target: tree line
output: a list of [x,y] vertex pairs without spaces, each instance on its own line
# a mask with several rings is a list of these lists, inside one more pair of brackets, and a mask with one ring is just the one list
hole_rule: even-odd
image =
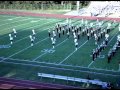
[[[0,1],[0,4],[68,4],[69,3],[73,5],[76,5],[76,1]],[[80,3],[83,7],[84,6],[88,5],[90,1],[80,1]]]

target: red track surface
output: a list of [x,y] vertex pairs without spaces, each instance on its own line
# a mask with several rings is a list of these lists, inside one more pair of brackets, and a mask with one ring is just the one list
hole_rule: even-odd
[[118,22],[120,22],[120,18],[115,18],[101,17],[95,17],[85,16],[81,16],[67,15],[53,14],[42,14],[38,13],[24,12],[11,11],[7,12],[9,11],[6,12],[4,11],[0,11],[0,14],[5,14],[12,15],[25,16],[33,16],[42,17],[46,17],[51,18],[49,17],[56,18],[75,18],[80,19],[84,18],[82,19],[96,20],[96,19],[103,20],[113,20],[111,21],[116,20]]
[[0,77],[0,84],[9,84],[19,86],[30,88],[43,89],[79,89],[76,87],[64,85],[55,84],[45,83],[32,81],[26,80],[20,80],[16,79],[6,78]]

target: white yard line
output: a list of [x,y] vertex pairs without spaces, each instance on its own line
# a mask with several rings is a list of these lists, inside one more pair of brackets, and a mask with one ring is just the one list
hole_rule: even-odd
[[[46,52],[44,53],[32,60],[33,61],[35,61],[39,58],[48,53],[49,52]],[[65,40],[55,46],[56,47],[57,47],[69,39],[65,39]],[[52,47],[51,49],[53,49]]]
[[[119,32],[117,32],[110,40],[108,43],[109,44],[113,39]],[[87,66],[89,67],[95,62],[93,61]]]
[[[60,62],[58,63],[60,64],[64,62],[65,61],[77,51],[75,50],[71,53],[64,59]],[[88,42],[88,40],[86,41],[80,46],[77,48],[79,49]]]
[[[39,18],[33,18],[29,17],[23,17],[19,20],[17,20],[13,22],[14,21],[10,21],[13,23],[17,22],[22,21],[24,21],[25,19],[26,18],[26,20],[28,19],[34,19],[39,20]],[[1,24],[0,26],[1,26],[8,24],[12,24],[10,23],[4,23],[6,24]],[[40,18],[41,21],[43,19],[44,21],[44,18]],[[13,19],[19,18],[21,17],[17,17]],[[7,18],[7,20],[8,20],[8,19]],[[23,20],[21,20],[21,19],[22,19]]]
[[108,43],[109,44],[113,39],[119,32],[117,32],[111,39]]
[[92,65],[94,61],[92,61],[88,66],[88,68]]
[[[4,60],[3,62],[5,62]],[[103,70],[104,70],[104,69],[103,68]]]
[[[39,58],[48,53],[46,52],[42,54],[32,60],[33,61],[35,61]],[[69,39],[65,39],[65,40],[55,46],[55,49],[57,47]],[[53,49],[52,47],[50,50]]]
[[[37,21],[44,19],[43,20],[47,19],[46,20],[53,20],[53,18],[46,18],[48,19],[44,18],[45,17],[41,18],[37,18],[35,17],[36,18],[32,17],[34,18],[30,17],[25,16],[27,17],[19,16],[14,17],[16,16],[13,17],[9,19],[13,19],[10,21],[13,22],[12,20],[16,19],[17,18],[26,19],[24,18],[33,19],[34,21],[38,20]],[[0,22],[5,21],[9,20],[8,19],[6,20],[1,20]],[[54,20],[56,20],[55,18]],[[17,19],[17,21],[18,21],[18,20]],[[1,26],[1,25],[0,24],[0,26]]]
[[[13,18],[8,18],[13,20],[15,20],[13,19],[19,18],[21,17],[11,17]],[[7,21],[9,20],[7,19],[3,20],[0,21],[0,22]]]
[[0,14],[0,17],[17,17],[19,16],[14,16],[8,15]]
[[[19,18],[17,17],[26,18],[37,19],[42,18],[41,17],[37,17],[25,16],[12,16],[14,15],[10,16],[1,16],[0,14],[0,17],[10,17],[11,19],[14,18]],[[56,19],[54,18],[47,18],[48,19]],[[47,19],[44,17],[42,17],[43,19]]]
[[28,19],[24,19],[20,20],[22,19],[18,20],[14,21],[15,22],[11,21],[11,23],[5,23],[0,25],[1,26],[8,25],[6,24],[11,24],[16,22],[23,21],[30,19],[32,18],[26,18]]
[[[28,47],[23,49],[7,57],[8,58],[12,57],[13,56],[26,50],[32,46],[30,46]],[[35,45],[49,38],[50,37],[47,37],[43,39],[34,44]],[[0,61],[1,62],[7,59],[4,59]],[[48,27],[47,29],[49,29]],[[45,22],[45,24],[46,24],[46,23]],[[45,28],[45,30],[46,30],[46,29]],[[37,34],[38,34],[38,33],[37,32]]]
[[29,64],[21,63],[17,63],[13,62],[3,61],[3,63],[8,63],[15,64],[28,66],[39,67],[45,67],[54,69],[58,70],[56,69],[60,70],[64,70],[69,71],[67,70],[71,71],[75,71],[88,73],[92,73],[98,75],[96,74],[107,76],[114,76],[114,77],[118,76],[119,78],[120,75],[107,74],[103,73],[93,72],[89,71],[77,70],[71,69],[61,68],[55,67],[45,66],[33,64]]
[[[5,59],[2,59],[0,62],[1,62],[7,59],[8,58],[12,57],[13,56],[22,52],[32,47],[33,46],[28,46],[28,47],[21,50],[9,56]],[[35,45],[43,41],[44,41],[50,37],[47,37],[43,39],[34,44]]]
[[[37,26],[39,25],[34,25],[36,26],[32,26],[24,28],[22,31],[18,31],[20,32],[24,31],[24,30],[32,28]],[[32,23],[30,22],[28,23],[22,24],[14,26],[15,27],[21,26],[24,25]],[[9,35],[4,35],[6,36],[2,36],[0,39],[1,39],[8,36]],[[11,28],[6,28],[9,29],[13,29],[13,27],[9,27]],[[39,21],[40,21],[40,20],[39,19]],[[42,26],[42,25],[41,24],[41,26]]]
[[[15,53],[7,57],[8,58],[12,57],[13,56],[26,50],[32,46],[30,46],[28,47],[23,49],[18,52]],[[49,38],[48,36],[47,38],[45,38],[42,40],[41,40],[34,44],[35,45]],[[7,59],[4,59],[0,61],[1,62]],[[48,27],[47,29],[49,29]],[[49,21],[49,23],[50,23],[50,22]],[[45,24],[46,24],[46,23],[45,22]],[[45,28],[45,30],[46,30],[46,29]]]
[[[23,30],[30,29],[30,28],[36,27],[36,26],[39,26],[38,24],[34,26],[31,26],[25,29],[25,28],[23,29],[22,31],[19,31],[19,32],[22,32]],[[16,25],[16,26],[14,26],[14,29],[15,27],[22,26],[22,25],[30,24],[31,22],[25,24]],[[0,37],[0,39],[4,38],[4,37],[7,37],[8,35],[2,36],[2,37]],[[12,29],[13,27],[5,29],[6,31],[7,29]],[[52,19],[50,22],[53,21]],[[41,21],[41,20],[38,20],[38,21]],[[42,26],[42,25],[39,25]],[[37,22],[38,23],[38,22]],[[48,22],[47,22],[48,23]],[[45,23],[46,24],[46,23]],[[44,25],[44,24],[43,24]]]
[[[4,58],[6,59],[8,59],[14,61],[19,61],[28,62],[32,63],[30,62],[41,63],[48,64],[60,66],[67,66],[71,67],[82,68],[94,70],[99,70],[99,71],[103,70],[103,71],[116,72],[120,72],[118,71],[112,70],[108,70],[96,68],[90,68],[81,66],[77,66],[66,64],[60,64],[51,63],[49,62],[50,63],[46,62],[33,61],[28,60],[30,59],[27,60],[23,59],[19,59],[9,58]],[[3,58],[5,57],[0,57],[1,59],[5,59]]]
[[[27,36],[25,37],[14,42],[13,41],[14,44],[21,41],[22,40],[23,40],[29,37],[30,36]],[[29,27],[29,29],[37,26],[42,26],[42,25],[50,23],[51,22],[48,22],[41,25],[37,25],[32,27]],[[42,30],[36,33],[37,34],[41,32],[47,30],[45,29]],[[50,29],[50,27],[48,28],[46,29]],[[53,27],[51,27],[51,28],[52,28]],[[27,29],[28,29],[28,28],[27,27]]]

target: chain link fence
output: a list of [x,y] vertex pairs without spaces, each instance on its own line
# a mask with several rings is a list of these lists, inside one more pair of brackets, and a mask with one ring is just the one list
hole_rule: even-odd
[[25,4],[27,3],[23,4],[16,4],[18,3],[14,4],[2,4],[2,2],[0,5],[0,9],[12,9],[25,10],[76,10],[77,6],[76,5],[68,4],[62,4],[64,5],[58,4]]

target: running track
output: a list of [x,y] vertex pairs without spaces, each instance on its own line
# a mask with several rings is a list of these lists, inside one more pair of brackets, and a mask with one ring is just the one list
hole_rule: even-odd
[[21,80],[9,78],[6,78],[0,77],[0,84],[9,84],[19,86],[30,88],[41,89],[79,89],[81,88],[70,86],[64,85],[54,84],[48,83],[38,82],[26,80]]

